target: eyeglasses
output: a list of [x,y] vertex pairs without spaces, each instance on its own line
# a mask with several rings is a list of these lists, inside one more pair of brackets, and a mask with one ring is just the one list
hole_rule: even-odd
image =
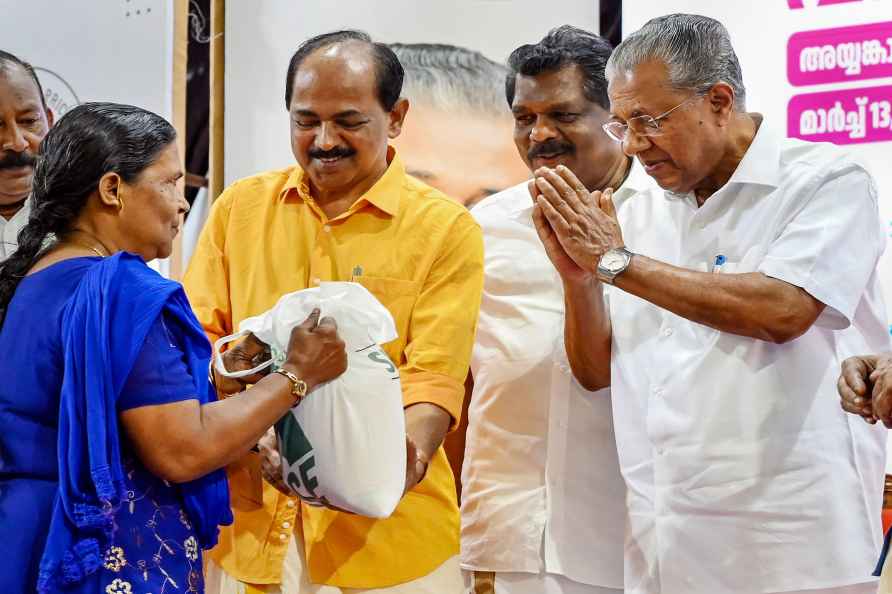
[[612,139],[617,142],[624,142],[630,129],[637,135],[641,136],[650,137],[658,136],[663,134],[660,121],[676,110],[689,103],[704,96],[699,94],[688,98],[679,104],[660,115],[655,117],[648,115],[642,115],[631,118],[625,123],[616,121],[608,122],[602,125],[604,132]]

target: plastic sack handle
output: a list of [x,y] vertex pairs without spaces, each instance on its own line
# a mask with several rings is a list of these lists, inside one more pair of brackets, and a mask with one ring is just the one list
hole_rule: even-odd
[[273,365],[273,360],[272,358],[251,369],[247,370],[231,372],[225,369],[223,357],[222,347],[230,343],[240,339],[251,333],[249,330],[243,330],[231,335],[222,337],[214,343],[214,358],[215,370],[221,375],[228,378],[236,379],[255,374]]

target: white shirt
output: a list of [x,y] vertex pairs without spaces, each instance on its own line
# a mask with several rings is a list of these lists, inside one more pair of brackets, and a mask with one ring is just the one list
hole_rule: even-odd
[[17,237],[22,228],[27,224],[30,211],[30,199],[25,201],[23,206],[12,218],[8,220],[4,217],[0,216],[0,262],[5,260],[18,248]]
[[815,324],[799,339],[780,345],[717,331],[680,317],[614,287],[607,291],[612,327],[612,387],[615,427],[622,472],[629,490],[630,528],[626,545],[626,592],[630,594],[678,594],[757,593],[826,588],[869,581],[881,542],[880,515],[884,473],[884,431],[842,411],[835,386],[843,357],[888,350],[889,340],[876,266],[884,246],[874,181],[840,148],[781,138],[764,123],[729,182],[698,208],[693,195],[677,196],[654,188],[621,205],[618,212],[626,244],[630,250],[687,269],[709,271],[717,254],[728,258],[720,273],[760,272],[803,288],[827,306]]
[[[525,182],[482,201],[471,211],[483,229],[485,255],[483,296],[471,366],[474,382],[462,475],[461,560],[465,569],[504,572],[555,573],[581,583],[622,589],[623,583],[622,545],[625,528],[625,489],[618,467],[609,391],[587,392],[573,379],[563,346],[564,304],[561,281],[537,236],[532,220],[532,202]],[[639,186],[652,184],[639,165],[634,165],[623,187],[614,194],[618,202],[629,197]]]

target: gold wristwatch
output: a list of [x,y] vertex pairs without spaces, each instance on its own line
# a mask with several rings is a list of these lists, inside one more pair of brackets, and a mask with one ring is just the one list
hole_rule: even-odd
[[302,398],[306,396],[308,389],[306,382],[300,379],[294,374],[284,369],[281,368],[274,371],[274,373],[277,373],[287,378],[292,383],[291,392],[295,399],[294,404],[297,405]]

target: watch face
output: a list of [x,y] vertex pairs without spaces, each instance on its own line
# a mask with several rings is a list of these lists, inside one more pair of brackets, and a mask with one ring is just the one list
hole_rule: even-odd
[[601,258],[601,266],[610,272],[614,272],[621,269],[624,266],[626,259],[623,254],[612,252],[608,252]]

